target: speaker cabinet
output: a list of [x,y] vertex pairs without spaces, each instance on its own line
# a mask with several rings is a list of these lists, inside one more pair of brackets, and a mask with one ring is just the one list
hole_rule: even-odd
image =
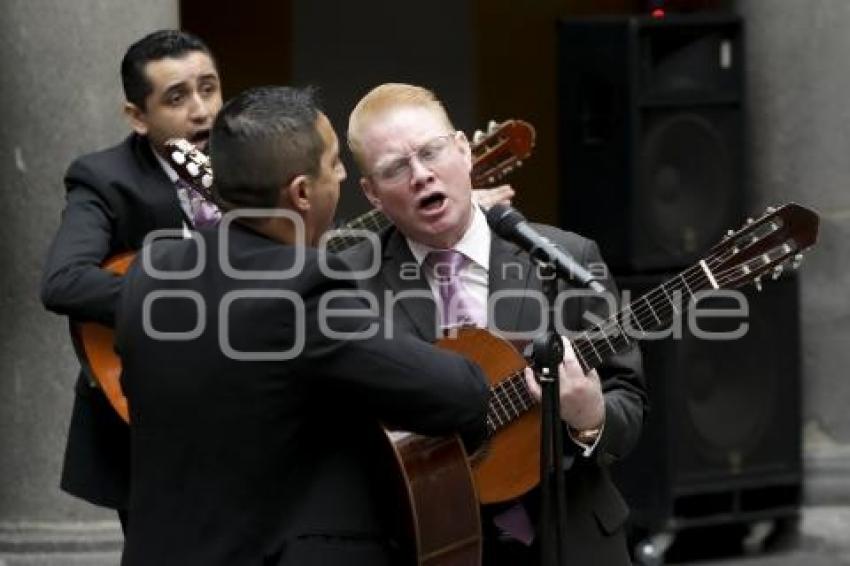
[[[801,456],[801,395],[799,347],[798,284],[795,276],[766,283],[761,293],[746,289],[740,296],[707,297],[697,303],[700,316],[688,321],[688,315],[681,317],[681,336],[641,342],[651,407],[636,451],[611,469],[631,507],[634,524],[650,531],[667,530],[795,515],[801,502],[802,471]],[[654,275],[622,277],[618,281],[624,294],[637,298],[670,277]],[[728,338],[747,330],[740,338],[723,340],[705,339],[723,334]]]
[[561,21],[559,25],[559,79],[560,225],[597,240],[612,270],[621,273],[671,269],[688,265],[720,238],[725,230],[739,224],[742,216],[742,138],[743,58],[742,24],[736,17],[723,15],[680,15],[658,20],[647,17],[632,17]]

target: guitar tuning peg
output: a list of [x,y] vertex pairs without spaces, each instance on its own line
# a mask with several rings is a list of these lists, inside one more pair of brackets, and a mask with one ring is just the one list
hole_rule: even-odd
[[521,160],[518,160],[516,163],[516,167],[521,167],[523,163]]
[[186,158],[184,154],[180,151],[174,151],[172,154],[172,158],[175,163],[179,164],[183,164],[186,160]]
[[760,276],[754,279],[754,283],[755,287],[758,292],[761,292],[763,288],[761,278]]
[[490,120],[487,127],[488,133],[491,133],[495,131],[499,126],[499,125],[496,121],[492,120]]
[[191,162],[187,164],[186,168],[189,173],[194,177],[198,175],[200,171],[197,164],[193,162]]
[[804,255],[801,253],[797,253],[794,257],[791,264],[792,268],[796,270],[800,265],[804,259]]
[[782,265],[778,265],[773,269],[772,276],[772,280],[776,280],[782,275],[783,271],[783,267]]
[[768,206],[766,210],[767,213],[770,214],[774,213],[777,209],[776,207],[772,206]]
[[755,218],[749,217],[746,222],[748,225],[753,223]]
[[730,237],[734,235],[735,231],[733,229],[729,229],[727,232],[727,237]]
[[212,186],[212,182],[213,182],[212,176],[208,174],[204,174],[202,177],[201,182],[204,187],[208,189]]
[[473,143],[479,143],[484,139],[485,135],[481,130],[476,130],[473,135]]

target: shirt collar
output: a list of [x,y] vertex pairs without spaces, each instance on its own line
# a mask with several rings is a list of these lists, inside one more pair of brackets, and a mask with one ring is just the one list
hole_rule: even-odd
[[[452,248],[464,254],[486,271],[489,271],[491,233],[484,214],[478,205],[473,204],[472,221],[463,236]],[[409,248],[420,267],[430,251],[437,249],[406,238]]]

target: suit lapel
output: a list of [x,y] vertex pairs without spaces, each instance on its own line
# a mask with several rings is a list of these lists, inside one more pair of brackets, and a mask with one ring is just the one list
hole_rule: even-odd
[[147,197],[154,202],[154,206],[150,209],[154,226],[180,228],[185,222],[188,226],[192,226],[191,222],[187,219],[179,200],[175,186],[170,180],[155,156],[148,140],[140,136],[135,136],[134,149],[140,166],[139,171],[141,177],[139,187],[147,193]]
[[490,255],[489,282],[489,298],[491,303],[492,315],[488,325],[497,334],[533,328],[540,322],[540,306],[536,300],[528,298],[529,294],[541,291],[540,279],[532,275],[535,268],[526,254],[522,253],[517,247],[500,238],[496,234],[492,234]]
[[[528,295],[542,293],[540,279],[534,275],[535,267],[526,255],[513,245],[493,234],[491,241],[488,281],[492,312],[488,325],[495,333],[535,329],[540,325],[542,304]],[[402,324],[414,329],[419,336],[428,341],[435,341],[438,337],[438,318],[433,294],[406,242],[399,232],[393,229],[384,241],[382,278],[385,288],[393,293],[386,305],[392,305],[392,319],[395,324]],[[416,295],[398,300],[402,293],[416,293]]]
[[419,336],[427,341],[432,342],[437,339],[437,314],[433,294],[405,240],[398,231],[393,229],[385,242],[383,254],[383,267],[381,271],[385,286],[392,294],[390,298],[379,297],[379,300],[386,300],[388,305],[392,304],[392,319],[394,324],[403,324],[414,329]]

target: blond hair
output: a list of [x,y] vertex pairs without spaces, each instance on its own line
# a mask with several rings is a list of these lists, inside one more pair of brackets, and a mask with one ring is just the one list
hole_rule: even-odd
[[433,92],[423,87],[400,83],[385,83],[374,88],[361,99],[350,114],[347,135],[349,148],[362,171],[364,167],[361,137],[362,133],[369,123],[377,117],[393,109],[404,106],[423,107],[431,109],[444,121],[450,130],[455,130],[443,105]]

